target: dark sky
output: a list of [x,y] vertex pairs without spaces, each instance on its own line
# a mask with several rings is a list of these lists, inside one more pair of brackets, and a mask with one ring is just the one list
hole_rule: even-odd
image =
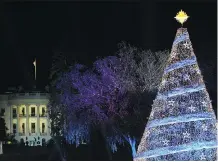
[[216,100],[216,75],[217,45],[217,9],[216,0],[199,0],[167,1],[147,0],[145,1],[128,1],[124,3],[120,1],[104,2],[47,2],[39,2],[35,3],[31,2],[6,2],[1,4],[1,36],[2,42],[0,48],[1,52],[0,67],[1,79],[0,90],[10,86],[23,85],[27,87],[33,83],[34,74],[33,61],[36,56],[37,60],[37,69],[38,87],[43,88],[48,82],[49,69],[51,66],[51,58],[54,52],[62,52],[74,61],[85,64],[91,64],[97,56],[103,56],[114,55],[117,49],[117,44],[123,40],[134,46],[146,49],[156,50],[171,49],[175,34],[180,25],[175,21],[174,17],[179,10],[183,9],[190,17],[184,26],[188,29],[195,53],[201,68],[209,63],[213,66],[209,72],[205,72],[204,78],[210,91]]

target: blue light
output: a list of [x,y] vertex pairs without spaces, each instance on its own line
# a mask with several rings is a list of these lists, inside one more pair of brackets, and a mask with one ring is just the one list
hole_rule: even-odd
[[185,152],[195,150],[201,150],[205,148],[206,149],[217,148],[217,141],[215,140],[216,141],[202,142],[192,142],[187,144],[175,146],[166,147],[160,148],[153,150],[149,150],[139,154],[136,156],[135,156],[134,160],[137,160],[137,158],[143,158],[145,161],[148,158],[160,156],[171,154]]
[[182,115],[174,117],[169,117],[161,119],[157,119],[149,121],[147,125],[145,126],[148,128],[149,128],[165,125],[179,123],[189,122],[191,121],[208,120],[215,119],[214,113],[210,113],[204,112],[205,113],[200,112],[202,113],[190,114]]
[[174,46],[179,43],[187,39],[189,39],[189,36],[187,32],[186,32],[184,33],[183,34],[183,35],[176,37],[176,38],[173,43],[173,47]]
[[190,65],[196,64],[196,58],[197,57],[193,56],[191,58],[177,62],[173,64],[172,64],[169,66],[164,70],[164,74],[165,74],[171,71],[184,67]]
[[195,85],[191,85],[191,87],[189,86],[176,88],[170,91],[171,92],[162,93],[164,94],[158,93],[157,98],[158,99],[162,99],[171,97],[179,95],[182,95],[188,93],[196,92],[202,90],[206,89],[205,88],[205,85],[203,84],[200,85],[198,84]]

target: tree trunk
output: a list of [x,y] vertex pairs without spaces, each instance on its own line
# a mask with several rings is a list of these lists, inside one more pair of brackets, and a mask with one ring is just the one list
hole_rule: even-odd
[[128,135],[123,135],[124,139],[127,139],[125,140],[129,143],[131,150],[133,160],[136,154],[136,139],[134,137],[132,138]]
[[101,128],[101,132],[105,140],[105,144],[108,155],[109,161],[112,161],[112,155],[110,147],[108,143],[107,144],[106,134],[106,130],[104,129],[106,129],[104,125],[102,123],[100,130]]

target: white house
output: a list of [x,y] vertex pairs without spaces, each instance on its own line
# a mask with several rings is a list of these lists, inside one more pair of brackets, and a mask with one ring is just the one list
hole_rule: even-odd
[[47,111],[47,105],[49,101],[49,94],[47,93],[33,92],[26,93],[8,92],[7,93],[1,94],[0,97],[0,110],[2,113],[5,120],[6,126],[8,128],[7,133],[13,134],[15,135],[15,139],[19,142],[23,142],[27,145],[31,146],[42,145],[48,141],[51,138],[50,133],[50,124],[49,117]]

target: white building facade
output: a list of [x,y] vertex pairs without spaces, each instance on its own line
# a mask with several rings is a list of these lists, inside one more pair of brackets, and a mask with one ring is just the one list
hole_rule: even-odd
[[4,114],[3,117],[4,117],[7,129],[7,133],[12,134],[14,134],[15,138],[18,142],[23,142],[27,145],[32,146],[43,145],[51,138],[50,133],[50,122],[48,114],[47,107],[49,100],[49,95],[50,94],[46,93],[34,92],[36,93],[7,93],[0,95],[0,111]]

